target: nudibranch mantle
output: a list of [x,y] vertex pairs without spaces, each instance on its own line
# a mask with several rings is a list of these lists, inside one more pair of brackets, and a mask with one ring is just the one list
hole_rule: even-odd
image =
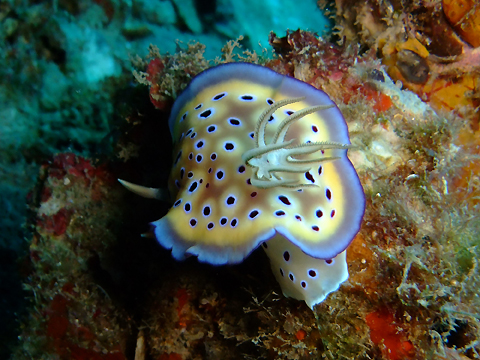
[[328,293],[335,290],[348,277],[345,250],[359,230],[365,207],[364,192],[354,168],[346,154],[350,143],[347,125],[340,111],[328,95],[308,84],[261,66],[245,63],[229,63],[209,69],[196,76],[175,102],[168,122],[174,144],[173,165],[169,181],[169,190],[173,205],[166,216],[152,223],[156,239],[179,260],[191,255],[197,256],[198,260],[216,265],[239,263],[261,244],[270,258],[273,271],[285,295],[305,300],[310,307],[323,300]]

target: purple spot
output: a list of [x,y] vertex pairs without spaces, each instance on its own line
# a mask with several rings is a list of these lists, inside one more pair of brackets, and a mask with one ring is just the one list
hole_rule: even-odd
[[238,223],[238,221],[235,217],[234,219],[232,219],[230,224],[232,228],[236,227]]
[[199,118],[205,119],[211,116],[213,113],[212,109],[208,109],[199,114]]
[[199,104],[193,109],[197,110],[200,109],[203,105],[204,104]]
[[187,213],[191,211],[191,206],[190,202],[186,202],[188,203],[185,203],[184,208],[185,212]]
[[302,219],[300,215],[295,215],[296,220],[301,221],[302,221]]
[[226,151],[232,151],[234,148],[234,144],[229,142],[227,143],[225,143],[224,147]]
[[259,212],[258,210],[254,210],[250,212],[249,215],[250,218],[253,219],[258,216]]
[[241,124],[240,120],[234,118],[230,118],[229,121],[229,123],[233,126],[239,126]]
[[310,271],[309,269],[308,275],[313,278],[317,276],[317,275],[316,271],[311,269]]
[[197,189],[198,184],[195,180],[191,185],[188,190],[191,194],[192,193]]
[[210,157],[211,160],[214,161],[216,160],[217,156],[217,154],[216,153],[212,153]]
[[218,172],[217,170],[216,177],[219,181],[220,180],[223,179],[224,175],[223,171],[219,170]]
[[211,222],[207,224],[207,228],[210,230],[214,227],[214,223],[212,222]]
[[205,206],[203,209],[203,215],[205,216],[209,216],[211,212],[211,210],[209,206]]
[[213,98],[214,101],[220,100],[222,98],[227,94],[225,93],[222,93],[215,95]]
[[210,134],[211,133],[215,131],[216,130],[216,126],[214,125],[212,125],[208,127],[207,130]]
[[196,143],[196,148],[199,149],[203,147],[204,146],[204,142],[201,140]]
[[290,259],[290,255],[288,251],[285,251],[283,254],[283,256],[284,260],[288,262]]
[[319,227],[315,225],[313,227],[312,225],[312,230],[319,232],[317,231],[319,231]]
[[327,188],[326,191],[326,198],[329,200],[331,200],[332,195],[330,189]]
[[318,128],[314,125],[312,127],[312,131],[316,133],[317,131],[318,133]]
[[322,173],[322,166],[319,166],[318,170],[318,174],[321,175]]
[[316,212],[316,216],[317,218],[321,218],[323,216],[323,212],[321,210],[317,210]]
[[281,216],[285,216],[285,212],[283,210],[279,210],[275,212],[275,215],[280,217]]
[[193,159],[193,153],[191,153],[188,155],[188,159],[191,160]]
[[332,210],[331,213],[331,217],[332,219],[335,215],[335,210]]
[[195,227],[197,224],[197,220],[193,218],[191,219],[190,220],[190,225],[191,227]]
[[292,273],[289,273],[289,279],[293,282],[294,281],[294,277]]
[[306,172],[305,175],[306,179],[310,181],[311,183],[315,183],[315,181],[311,173],[310,172]]
[[290,201],[289,200],[286,196],[282,195],[281,194],[278,198],[280,201],[286,205],[291,205]]
[[326,264],[331,265],[333,262],[333,260],[331,259],[326,259],[325,262]]
[[280,270],[280,273],[282,277],[284,277],[284,273],[282,268],[278,269]]
[[193,172],[189,171],[191,172],[188,172],[187,176],[188,178],[192,178],[194,176]]
[[301,284],[302,288],[306,288],[306,284],[307,285],[305,281],[302,281]]
[[178,199],[174,204],[174,207],[178,207],[182,201],[182,199]]
[[234,196],[229,196],[226,201],[227,205],[229,205],[230,206],[235,204],[236,200]]
[[257,192],[253,192],[249,195],[252,197],[255,197],[257,194]]
[[228,221],[228,218],[224,217],[223,216],[220,220],[220,224],[221,226],[225,226]]

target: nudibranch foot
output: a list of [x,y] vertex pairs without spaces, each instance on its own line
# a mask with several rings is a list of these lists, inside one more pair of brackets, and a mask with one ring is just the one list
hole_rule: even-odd
[[275,277],[280,285],[285,296],[297,299],[303,299],[312,310],[315,305],[323,301],[329,293],[337,290],[341,284],[348,279],[348,269],[346,259],[346,251],[342,252],[332,259],[317,259],[306,254],[279,234],[263,245],[263,248],[270,259],[271,267]]

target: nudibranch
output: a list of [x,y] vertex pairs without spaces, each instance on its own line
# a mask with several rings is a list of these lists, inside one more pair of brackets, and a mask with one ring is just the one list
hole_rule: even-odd
[[[192,255],[200,261],[216,265],[240,263],[255,249],[261,245],[270,259],[272,269],[285,295],[305,301],[311,309],[348,278],[346,249],[359,230],[365,209],[365,196],[357,174],[346,153],[350,145],[347,125],[339,109],[325,93],[306,83],[258,65],[243,63],[228,63],[208,69],[195,77],[174,103],[169,120],[169,125],[174,144],[173,165],[169,181],[169,194],[173,205],[164,217],[151,223],[158,243],[171,250],[174,258],[180,260]],[[147,188],[121,181],[128,189],[145,196],[161,198],[166,196],[160,189]]]

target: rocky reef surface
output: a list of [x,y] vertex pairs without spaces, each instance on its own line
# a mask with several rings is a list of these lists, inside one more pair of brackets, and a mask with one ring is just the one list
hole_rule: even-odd
[[[322,4],[335,18],[338,34],[328,40],[303,30],[271,33],[266,51],[243,50],[239,41],[229,40],[216,60],[206,55],[203,43],[192,42],[167,55],[152,45],[147,56],[133,58],[138,85],[130,87],[115,108],[116,120],[109,123],[109,136],[98,144],[107,144],[110,151],[82,156],[74,151],[58,153],[42,165],[36,187],[29,195],[29,256],[21,265],[30,306],[22,321],[20,341],[14,350],[13,359],[262,359],[479,359],[480,324],[478,288],[480,164],[479,155],[480,138],[478,116],[478,69],[473,61],[478,44],[462,38],[450,21],[441,22],[444,33],[452,27],[462,49],[458,55],[438,54],[427,38],[429,13],[442,18],[448,2],[436,1],[432,7],[404,3],[339,1]],[[167,120],[172,102],[195,74],[220,62],[251,61],[297,78],[325,91],[338,105],[348,122],[353,149],[348,152],[365,189],[367,203],[364,224],[347,252],[350,279],[312,311],[303,303],[282,296],[263,252],[255,252],[243,264],[215,268],[192,259],[178,263],[153,239],[140,236],[148,230],[147,223],[165,215],[168,205],[129,194],[115,180],[120,177],[151,187],[165,186],[171,162],[171,148]],[[446,56],[452,56],[446,72]],[[412,8],[417,16],[409,18]],[[431,91],[448,88],[450,92]],[[365,36],[367,30],[376,36]]]
[[[43,2],[28,0],[7,0],[0,3],[0,78],[0,192],[0,210],[3,215],[0,219],[0,290],[2,326],[0,332],[0,358],[8,358],[11,346],[17,337],[16,313],[22,313],[25,304],[21,286],[22,280],[17,259],[25,256],[32,233],[25,225],[28,214],[25,199],[35,184],[41,164],[61,152],[71,152],[89,157],[95,157],[110,153],[110,139],[114,138],[116,121],[123,119],[122,108],[134,91],[131,58],[146,55],[150,43],[161,45],[162,53],[175,52],[178,45],[194,39],[208,45],[205,51],[206,57],[213,58],[220,55],[220,49],[226,41],[243,33],[245,46],[256,48],[260,40],[266,44],[269,31],[300,27],[321,32],[328,26],[328,21],[313,0],[296,3],[292,0],[272,1],[244,1],[220,0],[213,2],[204,1],[84,0],[80,1],[62,0]],[[262,21],[251,22],[244,15],[247,8],[251,16],[261,14]]]

